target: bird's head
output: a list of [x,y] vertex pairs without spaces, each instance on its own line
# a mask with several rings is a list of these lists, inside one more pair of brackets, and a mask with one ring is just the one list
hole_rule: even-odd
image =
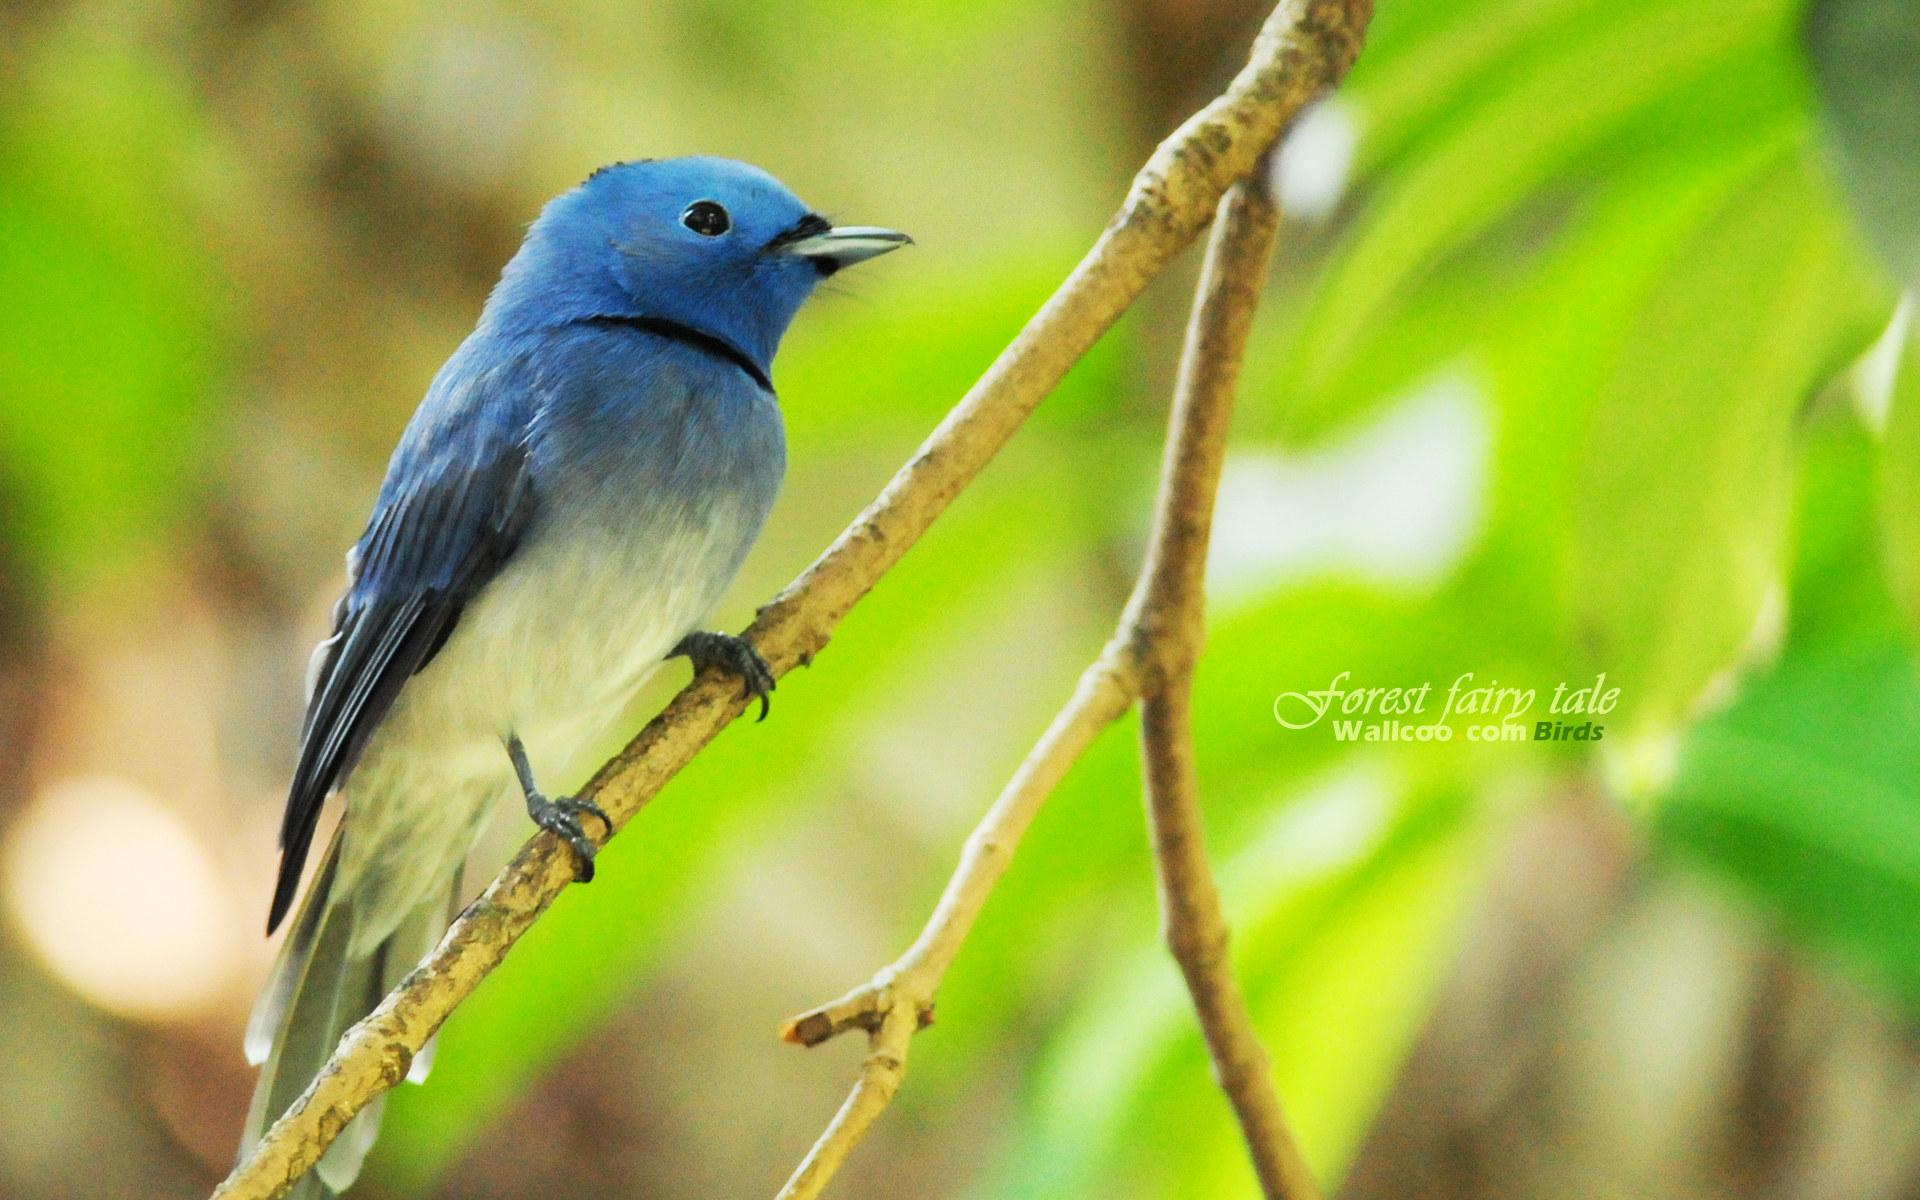
[[520,328],[600,317],[645,317],[675,322],[735,346],[765,371],[789,322],[820,281],[840,269],[909,243],[908,236],[888,229],[834,225],[811,210],[772,176],[750,165],[722,158],[692,157],[615,164],[601,170],[545,206],[488,304],[487,320]]

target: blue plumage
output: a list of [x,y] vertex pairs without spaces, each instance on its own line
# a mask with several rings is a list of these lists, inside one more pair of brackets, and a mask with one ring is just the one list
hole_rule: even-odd
[[[519,789],[539,823],[571,838],[590,873],[592,844],[579,834],[583,807],[539,795],[534,778],[552,778],[672,651],[722,659],[759,683],[756,659],[732,639],[697,632],[762,526],[784,470],[784,436],[770,381],[772,357],[791,318],[825,275],[906,243],[892,230],[831,227],[764,171],[725,159],[691,158],[609,166],[548,205],[505,270],[474,331],[436,376],[395,451],[368,527],[349,556],[350,583],[311,668],[309,705],[282,831],[282,861],[269,927],[288,913],[325,797],[342,794],[347,812],[248,1028],[248,1056],[264,1065],[244,1146],[304,1088],[338,1039],[438,938],[457,895],[459,867],[490,811]],[[354,1122],[302,1186],[316,1196],[351,1183],[378,1124],[373,1110]]]

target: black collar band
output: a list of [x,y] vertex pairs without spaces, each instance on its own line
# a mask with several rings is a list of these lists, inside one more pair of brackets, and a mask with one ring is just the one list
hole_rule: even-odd
[[761,387],[771,393],[774,389],[766,372],[744,352],[728,341],[677,321],[653,316],[603,314],[585,318],[580,323],[584,324],[633,328],[688,345],[731,363],[743,371]]

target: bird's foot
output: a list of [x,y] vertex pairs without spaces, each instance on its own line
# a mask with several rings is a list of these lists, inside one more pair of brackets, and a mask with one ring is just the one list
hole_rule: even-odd
[[590,882],[594,876],[594,861],[599,845],[587,834],[581,819],[584,815],[599,819],[609,835],[613,827],[606,813],[594,802],[571,797],[563,797],[551,800],[536,790],[528,789],[526,797],[528,814],[537,826],[558,836],[570,846],[576,855],[576,881],[582,883]]
[[592,816],[602,823],[606,836],[611,836],[614,826],[604,810],[592,801],[569,796],[550,801],[537,787],[526,749],[517,734],[509,734],[505,740],[506,749],[525,796],[527,812],[536,825],[566,841],[576,854],[576,880],[581,883],[590,882],[594,876],[594,859],[599,846],[586,832],[581,820],[582,816]]
[[766,661],[746,638],[717,632],[701,631],[689,634],[676,645],[669,657],[688,656],[696,674],[710,667],[718,667],[742,679],[745,697],[760,702],[759,720],[764,720],[770,709],[770,695],[775,687],[775,679]]

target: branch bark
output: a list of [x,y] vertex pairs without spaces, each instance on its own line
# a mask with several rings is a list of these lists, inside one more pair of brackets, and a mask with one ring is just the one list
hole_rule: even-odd
[[1277,1200],[1318,1200],[1319,1193],[1285,1122],[1268,1064],[1226,959],[1227,930],[1201,835],[1190,728],[1191,671],[1203,637],[1205,560],[1237,377],[1278,223],[1263,171],[1235,186],[1222,202],[1193,308],[1172,413],[1152,539],[1136,588],[1113,636],[972,834],[935,910],[910,949],[859,989],[787,1023],[781,1037],[811,1047],[855,1027],[870,1031],[870,1050],[849,1098],[780,1193],[779,1200],[814,1200],[901,1084],[913,1031],[931,1021],[935,992],[1032,821],[1057,784],[1102,730],[1140,700],[1146,791],[1167,942],[1187,981],[1218,1081],[1233,1106],[1264,1194]]
[[1163,471],[1164,489],[1133,626],[1149,642],[1155,667],[1141,701],[1141,738],[1146,806],[1161,904],[1164,938],[1185,979],[1218,1081],[1233,1108],[1264,1194],[1277,1200],[1318,1200],[1319,1192],[1284,1117],[1267,1058],[1229,965],[1228,931],[1204,842],[1191,730],[1192,672],[1204,634],[1204,574],[1213,513],[1239,369],[1278,219],[1266,190],[1252,180],[1230,191],[1212,237],[1182,360]]
[[[810,661],[846,614],[979,473],[1069,369],[1204,226],[1226,188],[1252,171],[1259,156],[1300,108],[1339,80],[1357,53],[1372,0],[1283,0],[1257,38],[1249,63],[1222,94],[1162,143],[1137,176],[1120,209],[1082,261],[876,498],[810,567],[763,609],[746,633],[778,676]],[[530,841],[450,929],[435,950],[368,1017],[348,1031],[321,1074],[214,1191],[215,1200],[263,1200],[284,1194],[364,1105],[402,1079],[413,1056],[573,878],[569,851],[548,834]],[[707,674],[689,685],[586,785],[579,795],[601,805],[618,831],[744,707],[736,684]],[[877,1084],[866,1093],[884,1105],[884,1089]],[[861,1113],[842,1111],[849,1126]]]

